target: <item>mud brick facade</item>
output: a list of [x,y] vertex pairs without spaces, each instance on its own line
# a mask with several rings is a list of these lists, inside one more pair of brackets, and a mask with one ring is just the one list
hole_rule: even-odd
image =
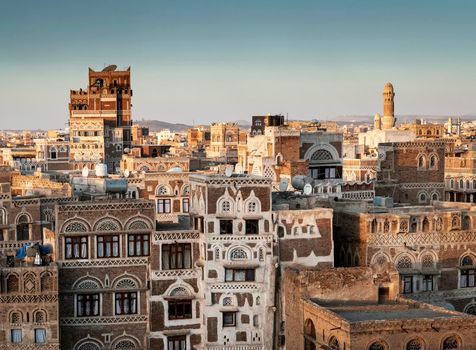
[[145,349],[149,348],[148,334],[149,322],[149,262],[151,251],[152,232],[155,226],[153,203],[146,201],[130,200],[128,201],[83,202],[64,203],[56,206],[55,211],[57,258],[60,269],[59,273],[61,344],[62,348],[75,349],[120,349],[124,348]]
[[381,196],[393,197],[395,202],[406,203],[412,205],[421,205],[428,204],[433,200],[443,200],[445,183],[444,179],[445,159],[445,150],[446,144],[441,141],[426,141],[421,140],[413,142],[402,142],[386,143],[380,144],[378,148],[379,166],[377,174],[376,195]]

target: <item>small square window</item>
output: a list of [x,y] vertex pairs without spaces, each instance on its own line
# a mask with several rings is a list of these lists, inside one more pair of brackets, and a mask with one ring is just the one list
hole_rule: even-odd
[[233,234],[233,220],[220,220],[220,234]]
[[245,230],[246,234],[258,234],[259,232],[259,220],[246,220],[245,223]]
[[236,312],[223,312],[223,327],[232,327],[236,326]]

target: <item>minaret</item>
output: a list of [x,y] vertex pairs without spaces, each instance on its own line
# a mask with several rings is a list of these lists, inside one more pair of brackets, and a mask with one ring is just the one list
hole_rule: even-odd
[[448,119],[447,132],[450,136],[452,133],[453,126],[452,122],[452,118],[450,116]]
[[394,91],[393,86],[389,81],[385,86],[383,91],[384,103],[384,111],[382,119],[382,129],[385,130],[391,129],[395,126],[394,107],[394,98],[395,94]]

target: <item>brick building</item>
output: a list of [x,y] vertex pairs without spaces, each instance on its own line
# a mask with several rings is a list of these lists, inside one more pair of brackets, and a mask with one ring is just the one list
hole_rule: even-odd
[[122,71],[116,70],[116,66],[110,66],[98,72],[89,68],[88,77],[88,85],[86,90],[71,90],[69,107],[70,147],[70,158],[71,168],[80,170],[85,166],[93,170],[96,163],[106,163],[109,171],[113,172],[118,168],[124,148],[131,147],[131,128],[132,124],[131,111],[131,99],[132,95],[131,84],[130,67]]

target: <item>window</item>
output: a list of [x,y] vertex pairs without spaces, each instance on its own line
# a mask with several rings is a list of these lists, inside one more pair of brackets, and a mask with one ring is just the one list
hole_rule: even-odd
[[432,155],[430,158],[430,169],[434,169],[436,167],[437,161],[436,156]]
[[220,220],[220,234],[233,234],[233,220]]
[[232,327],[236,326],[236,312],[223,312],[223,327]]
[[166,244],[162,245],[162,270],[177,269],[191,269],[191,243],[177,243],[175,244]]
[[192,318],[192,301],[190,300],[179,300],[175,301],[169,301],[168,304],[168,314],[169,320],[182,319],[188,319]]
[[403,283],[403,294],[406,294],[413,293],[413,276],[404,276],[402,277]]
[[35,343],[42,344],[46,342],[46,332],[45,328],[37,328],[34,330],[35,338]]
[[334,336],[333,336],[329,339],[329,343],[328,344],[330,349],[335,350],[339,350],[339,343],[338,339]]
[[171,213],[171,200],[169,199],[158,199],[157,202],[157,213]]
[[116,302],[115,307],[115,311],[116,315],[131,314],[137,314],[137,292],[115,292],[115,299]]
[[423,278],[423,291],[432,291],[433,289],[433,275],[424,275]]
[[420,169],[424,168],[425,164],[425,158],[422,154],[420,157],[419,155],[418,162],[418,168]]
[[251,281],[255,281],[255,270],[253,269],[230,269],[226,268],[225,271],[225,281],[228,282],[236,282]]
[[167,350],[186,350],[186,336],[175,336],[173,337],[168,337],[167,340],[168,346]]
[[99,316],[99,293],[93,294],[81,294],[77,295],[77,317]]
[[12,329],[11,332],[11,342],[14,343],[21,343],[22,341],[22,330],[20,329]]
[[87,236],[77,236],[73,237],[65,237],[65,259],[84,259],[88,258],[88,240]]
[[447,337],[443,342],[442,350],[447,350],[460,349],[460,343],[457,337],[455,336],[449,336],[451,337]]
[[183,198],[182,201],[182,212],[184,213],[188,213],[189,211],[189,198]]
[[369,346],[368,350],[386,350],[387,348],[385,343],[381,341],[376,341],[378,342],[374,342]]
[[115,235],[108,235],[104,236],[97,236],[97,258],[114,257],[119,257],[119,236]]
[[304,350],[316,350],[316,344],[315,346],[316,340],[316,332],[314,324],[311,319],[307,319],[305,323],[304,330]]
[[138,256],[148,256],[149,254],[149,234],[134,234],[128,236],[128,255],[129,257]]
[[20,241],[29,240],[29,220],[28,216],[24,215],[23,215],[21,216],[20,216],[17,222],[16,231],[17,237],[17,241]]
[[57,152],[56,148],[51,148],[50,151],[50,159],[54,159],[53,160],[57,159]]
[[223,201],[222,206],[222,211],[225,212],[230,212],[231,210],[231,205],[229,201]]
[[248,203],[248,212],[253,213],[257,211],[257,203],[254,201]]
[[473,269],[463,269],[465,270],[461,270],[460,279],[460,287],[462,288],[473,287],[475,286],[474,282],[475,280],[474,275],[475,277],[475,270]]
[[424,350],[422,342],[418,339],[413,339],[408,342],[405,349],[408,350]]
[[258,234],[259,228],[259,220],[245,220],[245,233],[248,234]]

